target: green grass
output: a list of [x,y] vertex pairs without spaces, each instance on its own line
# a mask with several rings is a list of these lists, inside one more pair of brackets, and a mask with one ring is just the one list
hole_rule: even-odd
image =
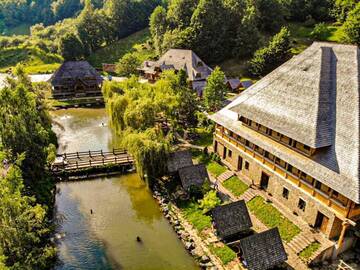
[[223,182],[223,186],[236,196],[239,196],[243,194],[248,188],[249,187],[236,176],[232,176],[232,177]]
[[25,68],[25,72],[30,74],[39,73],[51,73],[55,71],[59,67],[63,60],[60,55],[45,52],[45,51],[39,48],[33,47],[25,47],[19,46],[17,47],[13,47],[0,50],[0,72],[5,72],[19,63],[23,64]]
[[299,255],[300,257],[301,258],[305,260],[309,259],[314,253],[315,252],[321,247],[321,244],[318,242],[316,241],[312,243],[303,250],[301,251]]
[[208,147],[206,146],[211,146],[213,142],[213,133],[212,131],[208,131],[204,128],[196,128],[196,132],[199,136],[199,138],[192,143],[199,146]]
[[[315,27],[311,26],[307,26],[302,23],[289,23],[288,27],[291,33],[291,36],[294,42],[294,46],[291,53],[296,54],[300,53],[304,50],[311,45],[314,40],[311,37],[311,33]],[[323,41],[336,42],[340,43],[343,38],[344,34],[342,30],[341,26],[332,24],[327,24],[328,31],[328,35],[325,37]]]
[[208,246],[210,247],[211,252],[217,256],[221,260],[224,265],[226,265],[232,261],[236,258],[236,253],[231,249],[227,246],[218,247],[213,245]]
[[114,63],[118,62],[120,58],[128,52],[136,50],[143,53],[145,58],[151,56],[153,52],[149,50],[144,50],[140,47],[142,43],[146,42],[150,38],[150,34],[149,29],[146,28],[118,41],[117,41],[110,45],[100,49],[93,53],[87,60],[95,67],[101,68],[103,63]]
[[215,176],[217,177],[219,176],[226,171],[226,168],[222,165],[221,165],[218,163],[214,161],[210,161],[206,166],[210,173]]
[[185,217],[199,232],[203,231],[203,230],[211,227],[211,217],[206,215],[202,213],[202,209],[200,209],[198,204],[194,202],[186,202],[179,206],[183,213]]
[[286,242],[292,241],[291,240],[302,231],[294,224],[280,213],[275,207],[270,204],[265,202],[263,198],[259,196],[257,196],[249,202],[248,201],[247,205],[249,209],[263,224],[270,228],[278,227],[280,234],[281,238]]

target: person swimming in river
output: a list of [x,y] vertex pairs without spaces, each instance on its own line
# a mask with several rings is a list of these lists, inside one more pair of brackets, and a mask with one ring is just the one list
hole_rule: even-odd
[[91,209],[90,208],[90,213],[93,214],[93,210]]
[[138,242],[142,242],[142,240],[138,235],[136,238],[137,243]]

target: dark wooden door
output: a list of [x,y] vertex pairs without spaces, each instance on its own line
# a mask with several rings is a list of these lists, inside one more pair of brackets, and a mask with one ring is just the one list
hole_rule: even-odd
[[238,156],[238,163],[237,170],[239,171],[243,170],[242,169],[243,160],[241,156]]
[[260,187],[265,190],[267,190],[269,182],[269,175],[265,174],[267,173],[262,172],[260,184]]

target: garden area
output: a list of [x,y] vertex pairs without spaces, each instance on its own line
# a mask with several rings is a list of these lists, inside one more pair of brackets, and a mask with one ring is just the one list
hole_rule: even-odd
[[242,181],[236,176],[232,176],[232,177],[226,180],[221,184],[234,195],[238,197],[240,196],[247,191],[249,187]]
[[288,219],[281,214],[275,207],[265,201],[265,199],[259,196],[257,196],[247,203],[248,209],[265,225],[269,228],[273,228],[278,227],[282,241],[289,242],[302,231]]

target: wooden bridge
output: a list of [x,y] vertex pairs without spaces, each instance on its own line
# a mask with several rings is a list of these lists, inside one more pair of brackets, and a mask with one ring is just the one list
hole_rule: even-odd
[[58,154],[55,160],[51,166],[51,170],[53,174],[58,175],[78,175],[90,173],[104,172],[105,171],[124,170],[129,169],[133,167],[134,161],[131,155],[129,155],[127,151],[123,149],[113,149],[112,151],[104,152],[103,150],[78,152]]

